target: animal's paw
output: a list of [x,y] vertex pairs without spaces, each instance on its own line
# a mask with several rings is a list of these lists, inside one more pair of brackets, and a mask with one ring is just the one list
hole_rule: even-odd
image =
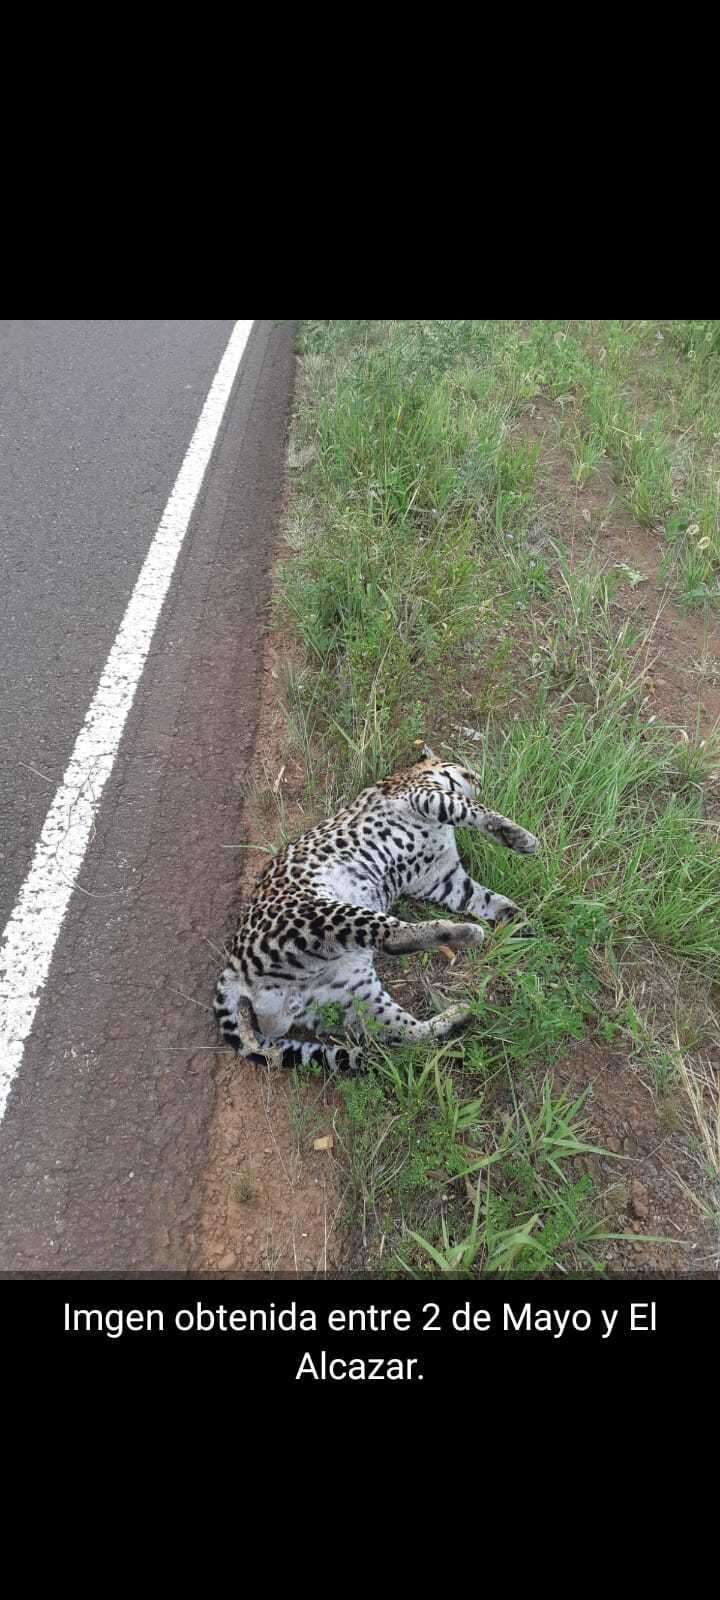
[[498,895],[493,897],[489,909],[490,914],[489,919],[491,927],[497,927],[522,918],[522,912],[519,906],[509,899]]
[[446,1038],[462,1031],[470,1022],[473,1014],[470,1007],[458,1003],[449,1007],[433,1020],[433,1031],[437,1036]]
[[497,834],[500,841],[508,848],[518,853],[532,855],[537,853],[539,849],[539,840],[532,834],[514,823],[502,822],[497,828]]
[[513,928],[514,936],[520,938],[533,937],[535,931],[525,919],[525,915],[519,906],[508,900],[497,909],[493,920],[494,926],[498,927],[509,923],[518,925]]
[[485,938],[485,929],[478,923],[469,921],[460,923],[445,923],[443,929],[443,940],[446,945],[452,947],[469,947],[482,945]]
[[538,838],[528,831],[515,826],[512,831],[512,838],[509,842],[509,847],[519,853],[533,855],[539,852],[540,844]]
[[268,1041],[256,1041],[256,1047],[251,1050],[247,1048],[241,1051],[246,1062],[253,1066],[272,1071],[278,1071],[285,1065],[283,1048],[274,1045]]

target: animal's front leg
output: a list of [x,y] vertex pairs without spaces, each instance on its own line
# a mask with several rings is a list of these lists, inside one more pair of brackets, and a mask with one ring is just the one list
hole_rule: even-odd
[[536,837],[511,819],[452,794],[441,788],[428,785],[421,787],[409,794],[408,801],[415,814],[446,826],[456,827],[462,826],[475,828],[492,842],[523,854],[535,854],[540,846]]
[[428,878],[408,890],[412,895],[427,902],[441,904],[452,910],[467,913],[495,926],[511,920],[522,919],[523,914],[518,906],[509,898],[491,891],[473,880],[466,871],[457,854],[449,855],[437,864],[437,868],[432,879]]
[[436,949],[443,944],[466,947],[482,945],[485,936],[483,930],[471,922],[451,922],[440,919],[427,922],[412,923],[400,921],[382,934],[382,942],[378,946],[385,954],[400,955]]

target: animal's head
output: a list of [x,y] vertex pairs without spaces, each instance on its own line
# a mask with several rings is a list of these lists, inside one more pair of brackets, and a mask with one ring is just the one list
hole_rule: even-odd
[[464,764],[444,758],[438,758],[427,744],[422,744],[422,757],[414,763],[412,770],[420,774],[444,774],[452,773],[454,777],[460,777],[467,788],[469,793],[474,794],[480,783],[479,774]]

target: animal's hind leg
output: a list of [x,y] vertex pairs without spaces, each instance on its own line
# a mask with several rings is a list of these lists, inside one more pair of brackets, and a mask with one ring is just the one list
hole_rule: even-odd
[[[357,1019],[371,1018],[381,1024],[386,1041],[411,1043],[450,1037],[468,1022],[472,1014],[470,1008],[456,1004],[427,1021],[420,1021],[402,1009],[384,989],[374,967],[370,966],[357,981],[349,983],[341,996],[330,990],[323,991],[323,999],[339,1000],[344,1014],[343,1027],[357,1037]],[[458,943],[470,943],[469,935],[475,935],[475,944],[483,938],[482,930],[471,924],[450,924],[443,922],[428,924],[411,924],[398,922],[393,929],[386,931],[401,940],[412,939],[412,943],[402,944],[402,949],[384,944],[385,950],[392,949],[394,953],[432,947],[428,944],[416,942],[416,937],[426,929],[443,930],[444,938],[448,928],[456,928]],[[433,945],[439,941],[434,936]]]
[[224,1042],[237,1051],[250,1052],[257,1046],[257,1035],[252,1025],[248,1008],[241,995],[241,987],[237,974],[232,966],[228,966],[221,975],[216,985],[214,1004],[215,1016]]
[[386,1041],[396,1043],[414,1043],[435,1039],[443,1039],[451,1037],[465,1026],[472,1016],[471,1008],[459,1004],[450,1006],[444,1011],[426,1021],[420,1021],[402,1009],[382,987],[377,977],[371,987],[356,996],[363,1011],[381,1024]]

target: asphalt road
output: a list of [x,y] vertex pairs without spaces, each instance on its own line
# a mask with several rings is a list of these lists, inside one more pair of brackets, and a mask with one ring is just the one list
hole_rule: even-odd
[[[237,859],[221,845],[235,841],[252,753],[262,664],[262,636],[282,494],[285,444],[293,374],[293,322],[255,322],[189,527],[120,746],[0,1131],[0,1271],[186,1270],[195,1264],[196,1224],[213,1093],[214,1029],[207,1011],[219,957],[210,947],[231,926]],[[36,844],[228,340],[233,322],[0,322],[0,931],[13,908]]]

